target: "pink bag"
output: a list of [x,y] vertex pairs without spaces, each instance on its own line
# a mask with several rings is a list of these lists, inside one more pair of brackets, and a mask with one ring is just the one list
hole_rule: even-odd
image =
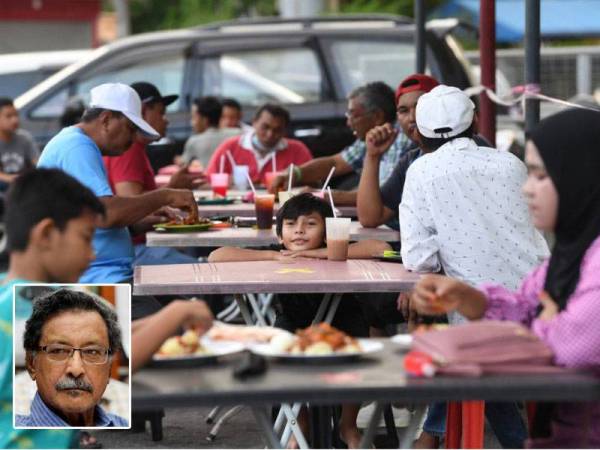
[[437,373],[477,376],[487,373],[558,373],[567,370],[552,365],[553,355],[549,348],[527,328],[518,323],[505,321],[478,321],[413,335],[412,349],[428,354],[438,366]]

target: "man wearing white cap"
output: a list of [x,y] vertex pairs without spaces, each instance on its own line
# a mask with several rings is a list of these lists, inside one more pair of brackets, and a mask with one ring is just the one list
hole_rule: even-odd
[[157,139],[160,135],[141,117],[141,101],[135,90],[122,83],[108,83],[92,88],[90,106],[84,113],[79,124],[65,128],[47,144],[38,162],[39,167],[58,168],[73,176],[89,188],[100,198],[106,209],[106,216],[94,236],[93,241],[96,258],[78,281],[83,283],[106,282],[110,283],[128,281],[132,279],[133,248],[127,227],[156,212],[164,206],[170,206],[187,210],[192,216],[197,217],[198,211],[192,192],[188,190],[163,189],[132,197],[115,196],[110,187],[102,157],[122,155],[131,145],[138,132],[151,139]]
[[[441,85],[420,97],[416,107],[416,120],[421,146],[431,152],[418,159],[408,169],[399,211],[402,259],[407,269],[420,272],[442,272],[475,286],[489,281],[516,290],[522,278],[549,255],[547,245],[540,233],[533,227],[521,188],[527,176],[524,164],[513,154],[488,147],[480,147],[473,141],[475,104],[458,88]],[[526,432],[514,404],[488,404],[485,411],[502,445],[509,448],[521,447]],[[432,421],[433,410],[424,424],[424,431],[443,431],[445,408],[440,420]],[[449,317],[451,324],[466,320],[457,314]],[[429,422],[442,422],[439,430],[429,429]]]

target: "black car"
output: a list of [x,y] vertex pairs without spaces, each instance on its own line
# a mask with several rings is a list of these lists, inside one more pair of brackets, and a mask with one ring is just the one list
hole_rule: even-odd
[[[99,48],[83,60],[66,68],[19,97],[15,102],[21,113],[22,126],[32,132],[42,146],[59,131],[58,119],[70,97],[79,96],[86,100],[92,87],[105,82],[121,82],[129,84],[141,80],[152,82],[165,94],[178,93],[181,99],[169,106],[169,137],[174,140],[178,149],[191,132],[189,111],[194,97],[208,95],[233,97],[243,105],[244,120],[250,122],[256,107],[266,101],[281,103],[290,110],[292,121],[288,135],[304,141],[316,156],[335,153],[354,140],[345,123],[346,98],[351,90],[368,82],[382,80],[394,87],[406,76],[415,71],[414,24],[410,19],[397,16],[366,16],[362,15],[291,20],[253,20],[228,22],[188,29],[148,33],[126,38]],[[445,20],[428,22],[427,27],[427,70],[443,82],[463,88],[470,86],[469,72],[459,47],[448,31],[458,22]]]

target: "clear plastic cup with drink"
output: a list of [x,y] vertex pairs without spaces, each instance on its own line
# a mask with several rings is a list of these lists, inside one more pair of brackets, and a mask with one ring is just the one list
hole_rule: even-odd
[[259,194],[254,197],[255,204],[255,208],[257,224],[257,229],[271,229],[273,224],[273,210],[275,198],[275,194]]
[[349,243],[351,218],[337,218],[327,217],[326,222],[327,254],[328,260],[335,261],[346,261],[348,256],[348,247]]
[[233,184],[236,189],[243,191],[248,190],[249,186],[248,181],[249,166],[245,165],[237,165],[233,167]]
[[213,197],[226,197],[229,184],[229,173],[215,173],[210,175],[210,182],[212,189],[213,193]]

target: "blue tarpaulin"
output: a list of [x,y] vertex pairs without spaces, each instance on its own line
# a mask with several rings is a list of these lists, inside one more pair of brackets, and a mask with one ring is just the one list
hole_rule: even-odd
[[[541,32],[542,38],[596,37],[600,35],[600,0],[540,0],[541,20]],[[512,43],[523,41],[525,28],[525,0],[496,0],[496,38],[497,42]],[[480,0],[449,0],[432,13],[431,17],[457,17],[478,27]]]

